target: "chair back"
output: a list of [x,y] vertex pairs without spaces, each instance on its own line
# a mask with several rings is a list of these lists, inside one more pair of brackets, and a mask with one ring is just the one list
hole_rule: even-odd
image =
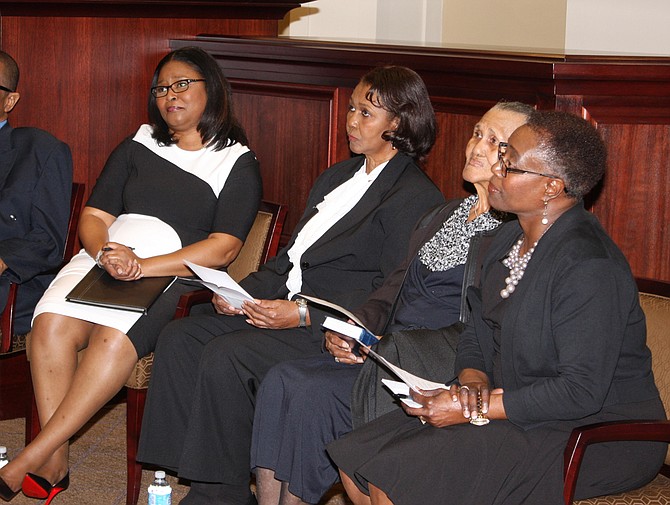
[[[287,212],[287,206],[280,204],[262,201],[256,218],[248,234],[247,239],[235,261],[229,265],[228,272],[237,282],[250,273],[256,271],[260,265],[277,253],[281,233]],[[153,352],[139,360],[124,386],[134,391],[148,388],[153,361]],[[189,316],[192,306],[203,303],[209,303],[212,298],[212,293],[209,289],[203,288],[183,294],[178,302],[175,312],[174,320]]]
[[[667,414],[670,416],[670,283],[638,278],[638,285],[640,292],[640,302],[646,316],[647,332],[647,344],[652,354],[652,365],[655,381]],[[666,457],[665,464],[670,466],[670,446]]]
[[76,253],[78,248],[78,235],[77,237],[79,219],[82,211],[84,195],[85,193],[85,184],[76,182],[72,184],[72,188],[69,220],[63,259],[63,265],[69,262]]
[[270,202],[262,201],[257,215],[244,244],[237,258],[227,267],[227,272],[234,280],[239,281],[256,270],[270,258],[276,255],[282,230],[286,215],[287,209],[285,205]]

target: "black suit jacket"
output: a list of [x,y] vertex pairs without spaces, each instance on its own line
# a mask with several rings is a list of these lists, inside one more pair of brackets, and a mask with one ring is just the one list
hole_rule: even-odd
[[[434,184],[408,156],[398,153],[389,163],[357,204],[304,253],[300,266],[303,280],[302,292],[331,301],[351,310],[365,302],[370,293],[381,286],[383,281],[405,257],[411,232],[419,218],[429,209],[444,202],[444,197]],[[300,230],[316,211],[316,207],[330,191],[352,177],[364,162],[364,156],[357,156],[331,167],[318,177],[310,193],[306,209],[293,234],[289,244],[257,272],[249,275],[240,284],[255,297],[269,299],[284,298],[289,294],[285,284],[291,267],[288,252]],[[311,303],[309,309],[313,329],[320,331],[320,324],[326,315]]]
[[21,284],[18,294],[15,316],[15,333],[25,333],[29,331],[34,307],[53,277],[45,272],[58,266],[62,260],[69,216],[70,198],[72,182],[72,160],[69,147],[45,131],[34,128],[13,128],[7,123],[0,131],[0,257],[9,267],[0,277],[0,310],[4,308],[10,281]]

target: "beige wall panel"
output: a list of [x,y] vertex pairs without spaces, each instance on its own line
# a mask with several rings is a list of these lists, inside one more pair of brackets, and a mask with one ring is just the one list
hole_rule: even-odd
[[472,46],[488,46],[513,49],[520,48],[562,53],[565,39],[566,5],[565,0],[509,0],[502,2],[487,0],[444,0],[443,17],[443,44],[449,47]]

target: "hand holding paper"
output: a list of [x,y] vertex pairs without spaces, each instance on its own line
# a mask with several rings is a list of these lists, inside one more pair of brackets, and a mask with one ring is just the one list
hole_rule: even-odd
[[184,260],[185,265],[192,270],[200,279],[196,280],[218,295],[224,298],[235,308],[241,309],[244,301],[254,302],[253,297],[249,294],[225,272],[201,266],[193,263],[187,260]]

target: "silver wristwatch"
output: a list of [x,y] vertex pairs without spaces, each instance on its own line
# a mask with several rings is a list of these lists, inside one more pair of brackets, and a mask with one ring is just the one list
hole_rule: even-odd
[[307,301],[302,298],[295,298],[295,302],[298,307],[299,317],[299,327],[306,327],[307,307]]

